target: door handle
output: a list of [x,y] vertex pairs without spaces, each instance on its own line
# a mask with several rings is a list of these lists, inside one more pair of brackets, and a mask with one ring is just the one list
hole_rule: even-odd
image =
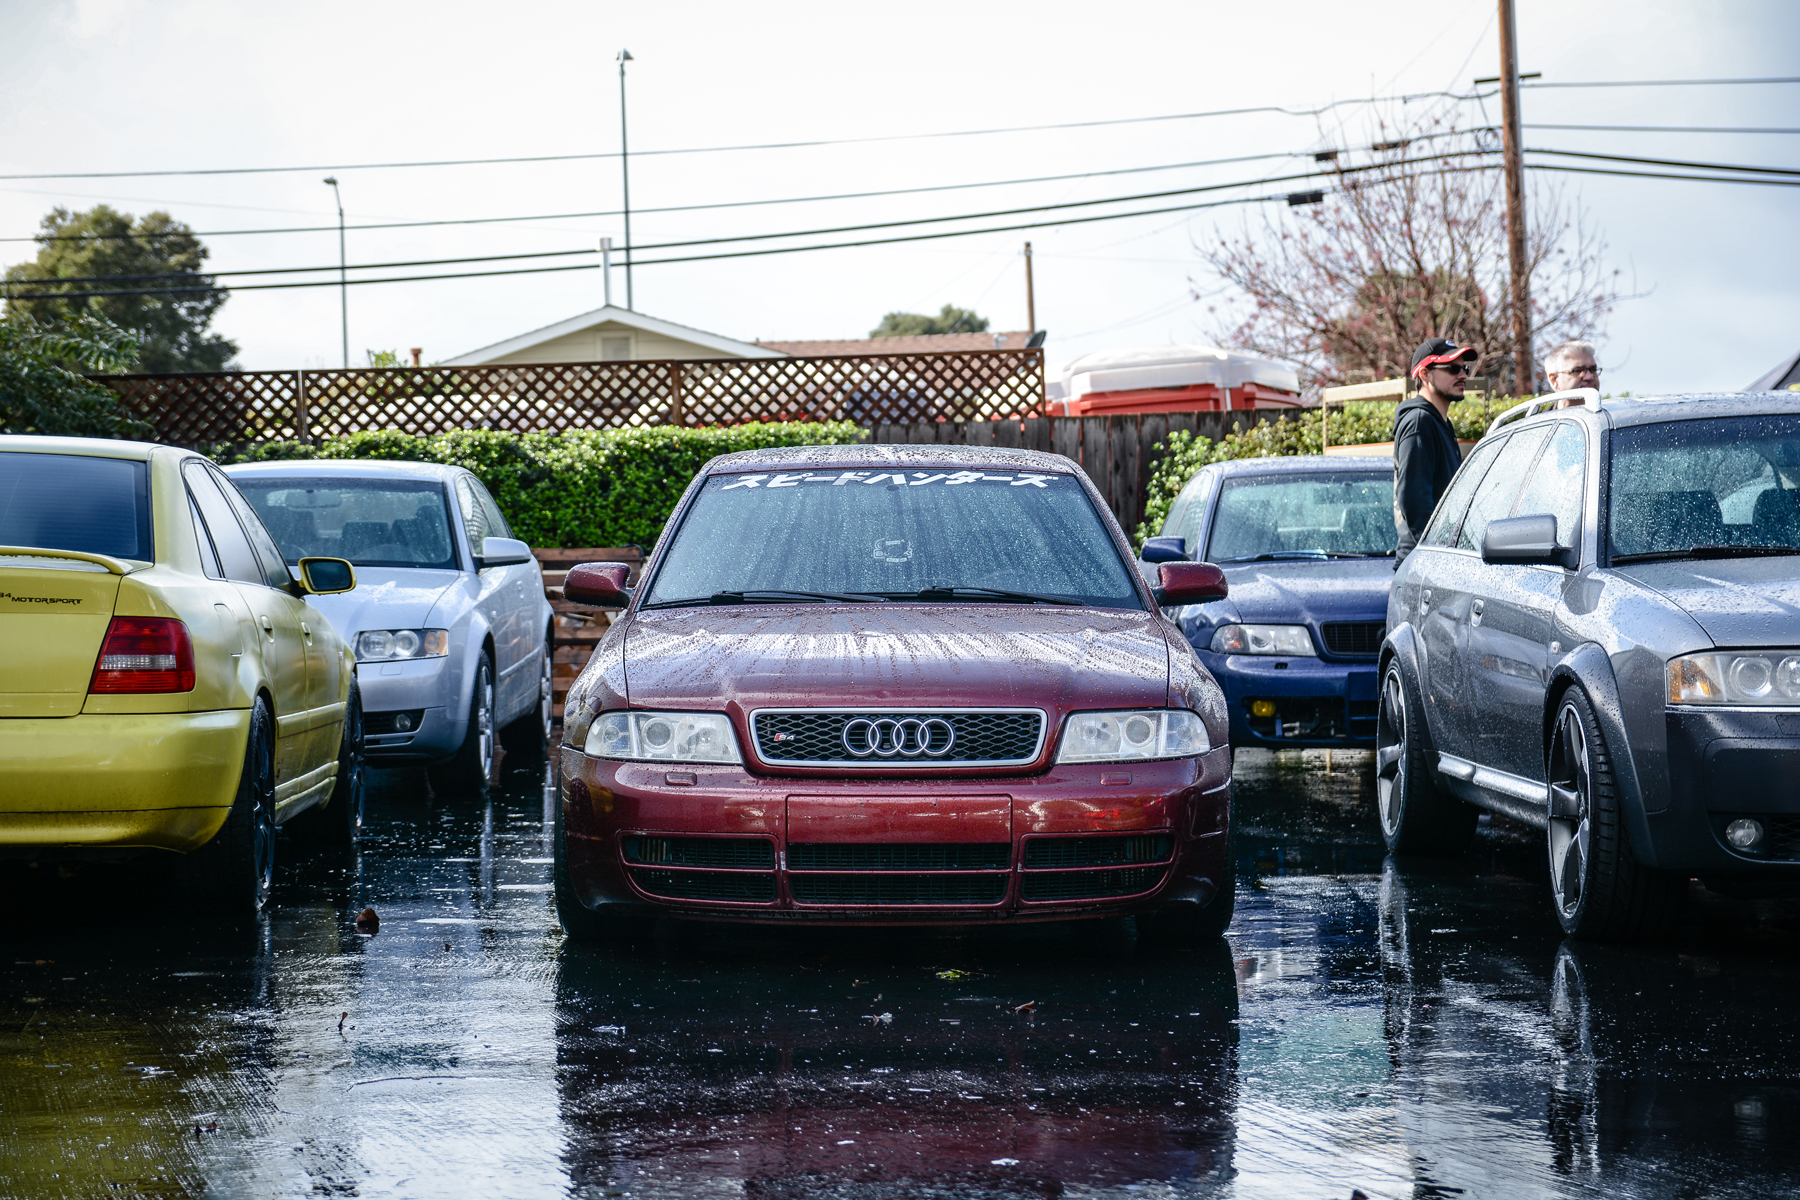
[[302,622],[300,626],[301,631],[307,643],[310,645],[312,641],[312,635],[308,623]]
[[268,616],[259,614],[259,621],[264,631],[272,638],[274,634],[272,621]]
[[1482,620],[1484,609],[1484,601],[1480,599],[1475,599],[1472,603],[1470,621],[1472,625],[1479,626]]
[[1431,589],[1425,588],[1420,591],[1419,598],[1419,607],[1421,612],[1425,611],[1429,606],[1432,594]]

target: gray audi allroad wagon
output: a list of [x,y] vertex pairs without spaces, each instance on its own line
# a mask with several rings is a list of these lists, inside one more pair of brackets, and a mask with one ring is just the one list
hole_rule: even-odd
[[1584,390],[1539,398],[1500,415],[1457,473],[1418,546],[1397,569],[1381,656],[1377,744],[1377,795],[1385,840],[1393,852],[1454,853],[1467,846],[1482,807],[1545,830],[1554,906],[1567,934],[1603,940],[1653,936],[1671,922],[1691,876],[1720,891],[1759,894],[1800,886],[1800,395],[1767,392],[1612,400]]

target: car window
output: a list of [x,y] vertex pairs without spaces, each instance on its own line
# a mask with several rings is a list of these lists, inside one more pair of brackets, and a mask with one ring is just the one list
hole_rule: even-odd
[[1557,426],[1514,505],[1513,514],[1521,516],[1547,513],[1556,517],[1558,544],[1566,548],[1576,544],[1583,507],[1586,455],[1586,434],[1579,424],[1567,420]]
[[196,460],[189,460],[183,472],[192,499],[198,506],[226,577],[232,580],[266,585],[267,577],[232,507],[205,464]]
[[0,452],[0,545],[56,549],[145,561],[153,560],[147,462],[77,455]]
[[1800,546],[1800,417],[1782,415],[1688,420],[1616,430],[1611,438],[1608,533],[1613,560],[1635,556],[1680,557],[1698,548],[1727,553],[1734,548]]
[[1475,490],[1467,514],[1461,524],[1456,544],[1458,548],[1479,551],[1487,525],[1491,520],[1506,517],[1534,459],[1548,437],[1550,430],[1547,425],[1513,433]]
[[[1183,536],[1182,529],[1204,488],[1204,475],[1197,475],[1182,488],[1173,502],[1159,532],[1163,536]],[[1194,510],[1193,519],[1197,522],[1199,513]]]
[[286,560],[293,563],[304,557],[340,557],[360,566],[457,568],[450,519],[442,483],[429,479],[376,479],[322,476],[292,477],[255,474],[234,477],[234,481],[276,539]]
[[1219,563],[1252,560],[1262,556],[1382,556],[1393,553],[1398,539],[1393,516],[1394,476],[1390,473],[1320,473],[1228,477],[1221,482],[1212,528],[1205,555],[1206,560]]
[[198,506],[190,491],[189,498],[189,508],[204,573],[207,577],[215,579],[224,579],[225,575],[216,550],[212,542],[210,534]]
[[272,587],[286,587],[292,580],[281,551],[253,508],[230,480],[215,468],[208,468],[242,524],[264,573],[266,583]]
[[[875,594],[906,598],[928,589],[995,589],[1049,596],[1101,607],[1142,609],[1134,575],[1078,480],[1065,474],[947,468],[929,471],[805,471],[721,474],[707,478],[668,546],[647,596],[648,603],[683,602],[729,592],[772,591]],[[952,597],[980,601],[979,593]]]
[[513,537],[510,527],[499,507],[483,484],[477,479],[470,479],[470,485],[486,517],[488,524],[488,536]]
[[481,552],[482,540],[492,532],[487,512],[475,492],[471,476],[458,475],[455,480],[455,491],[460,511],[470,544],[471,553],[478,556]]
[[1450,547],[1457,545],[1457,535],[1473,494],[1507,439],[1503,437],[1482,443],[1473,450],[1455,475],[1444,496],[1439,500],[1420,544],[1433,546]]

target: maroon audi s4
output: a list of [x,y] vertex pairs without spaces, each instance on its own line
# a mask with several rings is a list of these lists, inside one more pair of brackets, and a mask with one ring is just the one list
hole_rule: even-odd
[[1096,490],[1071,460],[1042,452],[952,446],[833,446],[751,451],[713,459],[688,488],[630,592],[622,565],[588,564],[569,571],[564,595],[579,604],[624,608],[566,698],[554,875],[558,911],[571,936],[596,941],[632,940],[657,916],[760,923],[957,924],[1109,919],[1124,937],[1214,938],[1231,919],[1230,761],[1223,693],[1160,609],[1223,597],[1224,576],[1211,564],[1163,563],[1157,589],[1138,575],[1125,537]]

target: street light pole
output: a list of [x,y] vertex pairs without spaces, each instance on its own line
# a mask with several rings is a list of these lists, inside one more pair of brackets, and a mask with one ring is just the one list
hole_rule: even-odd
[[327,177],[322,181],[332,187],[336,201],[339,224],[340,242],[340,287],[343,365],[346,370],[349,365],[347,319],[347,290],[345,246],[345,222],[338,182],[334,177]]
[[628,50],[622,49],[618,55],[620,86],[621,149],[624,230],[624,250],[627,309],[634,309],[632,282],[632,250],[629,187],[629,162],[626,115],[626,63],[634,59]]
[[1529,299],[1529,286],[1525,228],[1523,170],[1521,149],[1520,96],[1513,0],[1498,0],[1498,30],[1500,39],[1504,182],[1506,203],[1514,355],[1515,393],[1521,397],[1535,392]]

